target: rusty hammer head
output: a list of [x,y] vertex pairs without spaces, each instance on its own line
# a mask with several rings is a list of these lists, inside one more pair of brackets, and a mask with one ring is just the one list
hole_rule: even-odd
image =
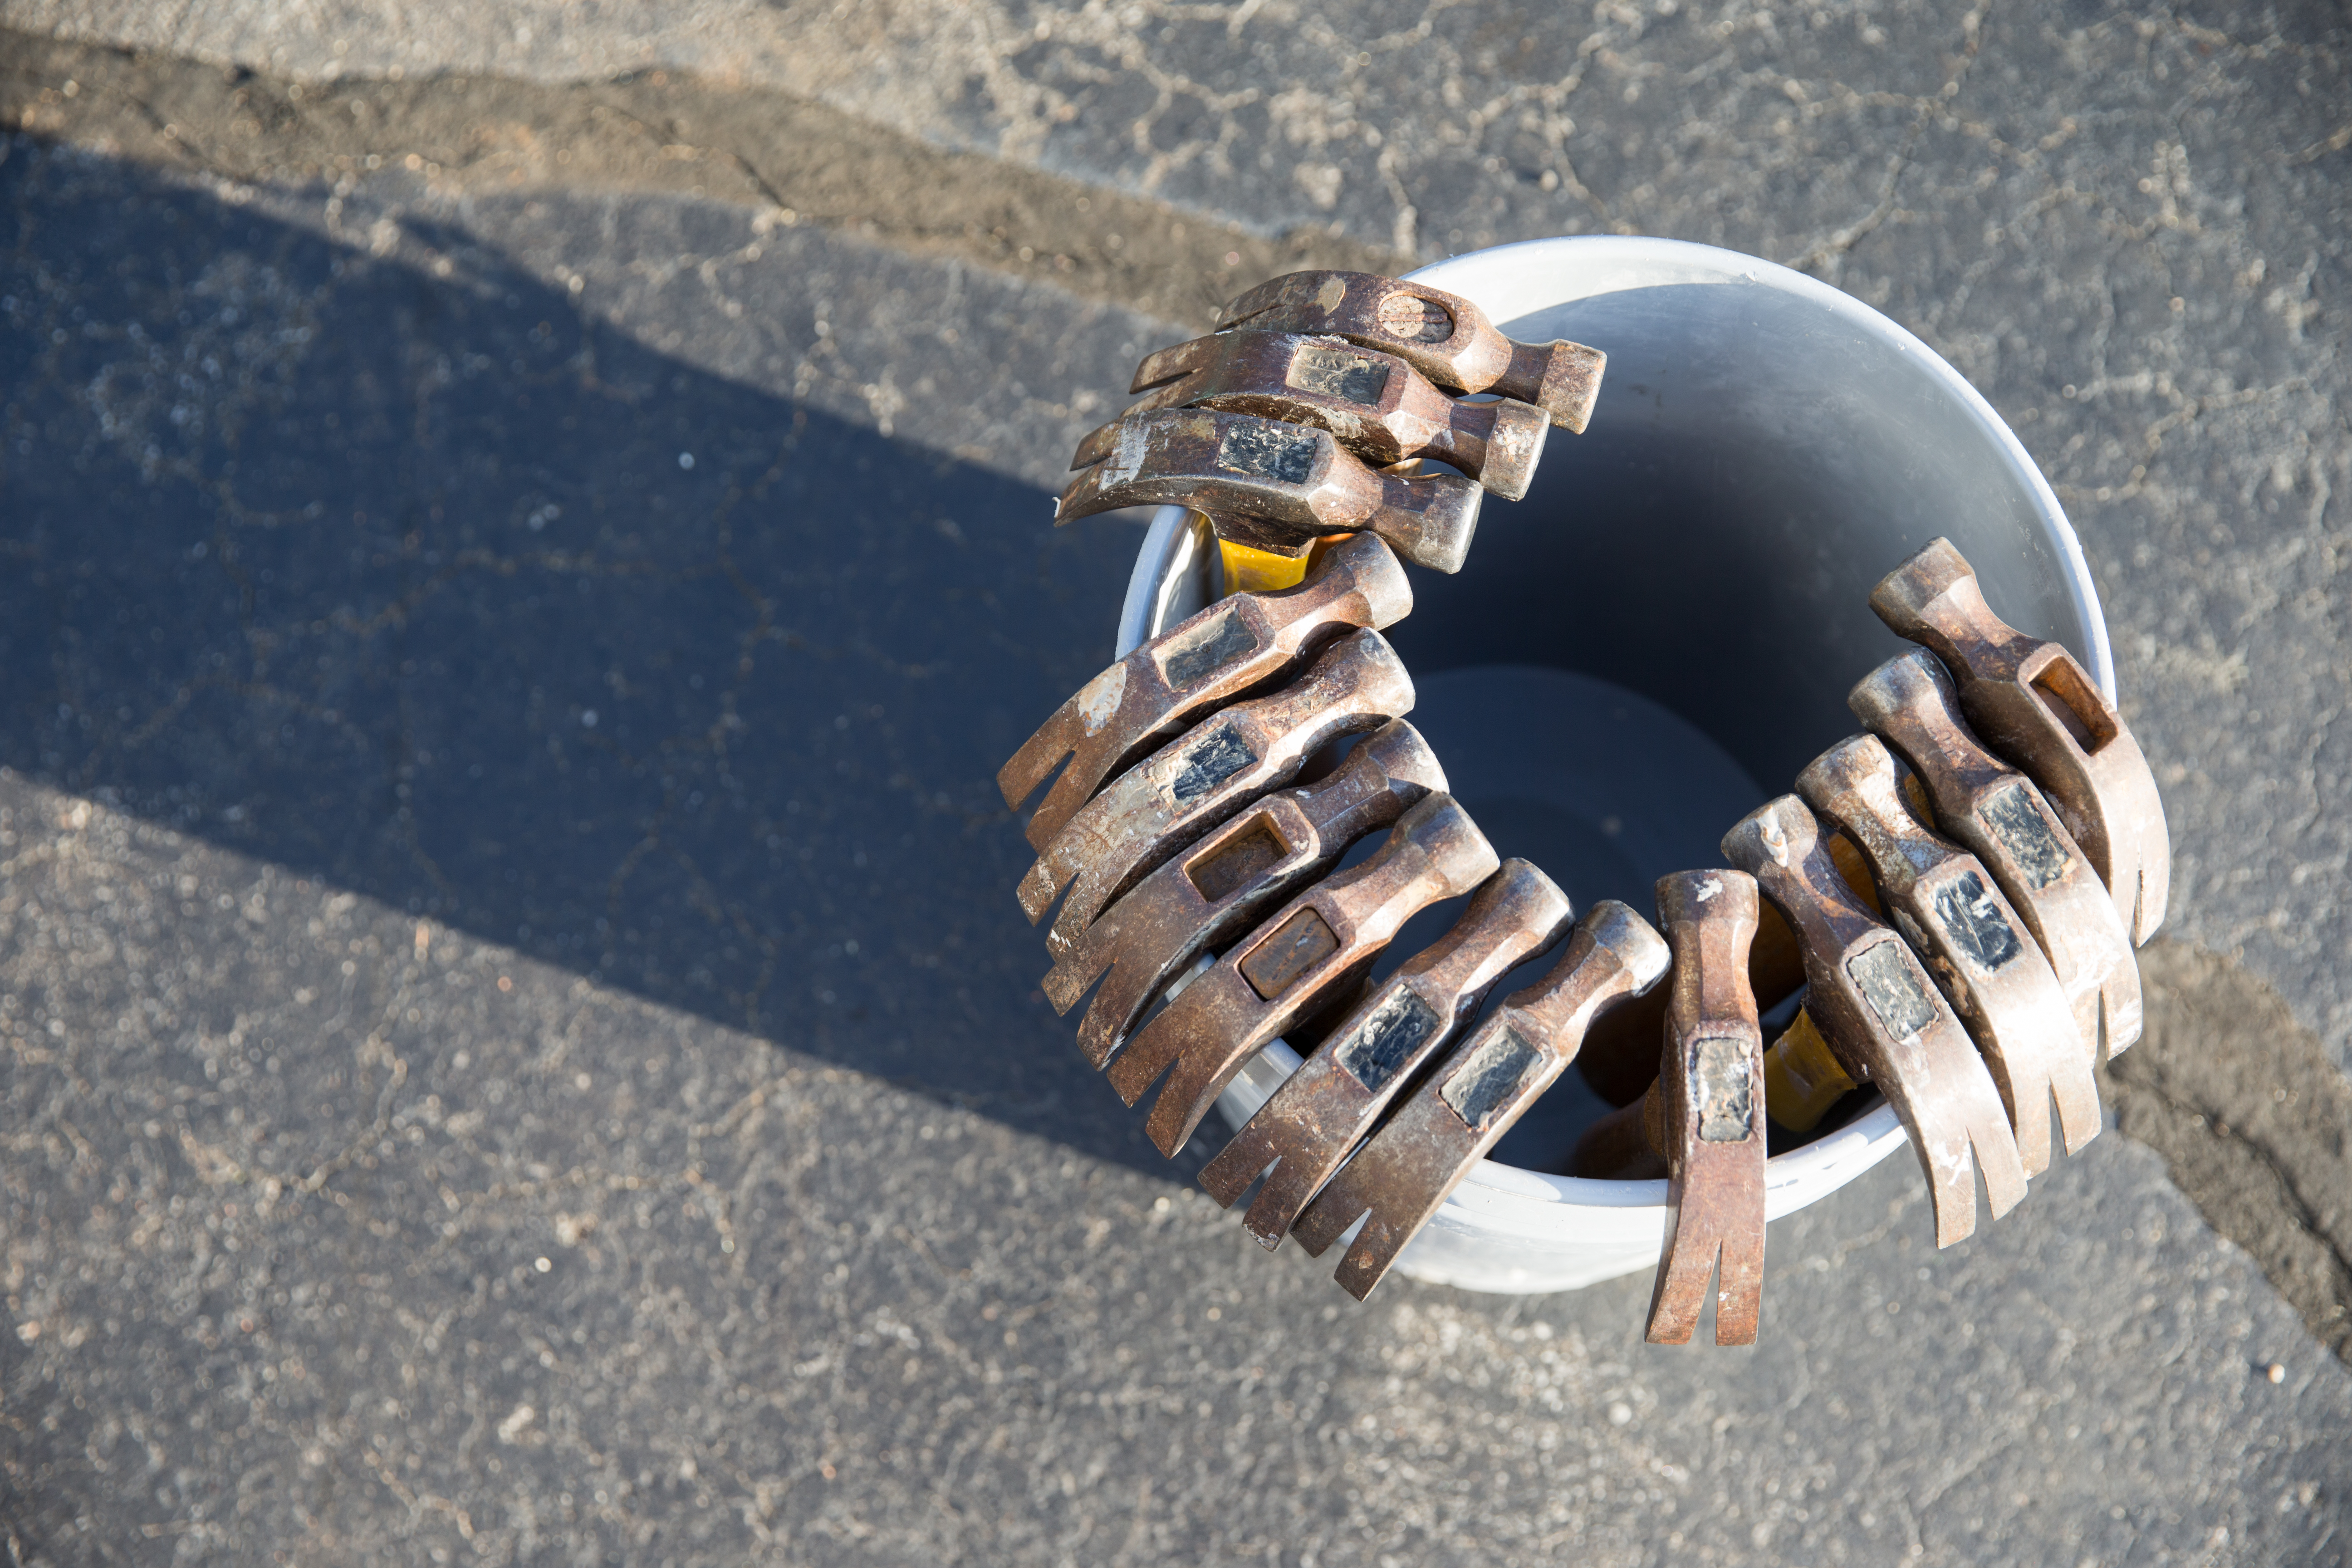
[[1928,800],[1939,827],[1977,857],[2034,937],[2066,994],[2084,1038],[2117,1054],[2138,1038],[2142,1026],[2141,985],[2127,931],[2105,888],[2053,809],[2027,779],[1986,751],[1962,720],[1952,681],[1935,657],[1922,648],[1889,660],[1852,689],[1848,703],[1862,722],[1907,762]]
[[[1475,403],[1451,398],[1401,358],[1339,340],[1276,332],[1231,331],[1159,351],[1141,362],[1132,390],[1149,395],[1128,413],[1192,405],[1297,422],[1326,429],[1346,448],[1377,468],[1423,457],[1448,463],[1507,500],[1524,498],[1551,426],[1546,414],[1532,405],[1511,399]],[[1071,467],[1089,467],[1108,456],[1117,422],[1100,427],[1083,440]]]
[[1960,709],[1984,743],[2034,781],[2106,886],[2135,944],[2145,943],[2161,924],[2168,902],[2169,838],[2161,800],[2147,761],[2115,708],[2081,664],[2062,645],[2032,638],[2002,622],[1988,605],[1972,568],[1948,540],[1937,538],[1895,569],[1873,591],[1871,605],[1894,632],[1935,652],[1957,684]]
[[1387,826],[1426,795],[1446,789],[1445,775],[1427,744],[1410,724],[1399,719],[1361,740],[1330,776],[1265,797],[1147,876],[1094,921],[1045,977],[1042,987],[1058,1013],[1066,1014],[1097,980],[1103,981],[1079,1026],[1079,1047],[1091,1065],[1100,1068],[1162,984],[1200,952],[1246,928],[1273,902],[1324,871],[1362,835]]
[[1056,957],[1068,951],[1106,905],[1174,851],[1190,844],[1260,795],[1287,782],[1326,741],[1381,725],[1411,710],[1414,696],[1410,676],[1383,637],[1367,629],[1344,636],[1280,690],[1222,710],[1124,773],[1075,815],[1024,877],[1017,896],[1034,924],[1067,891],[1047,942]]
[[1181,504],[1209,514],[1222,538],[1296,557],[1324,534],[1361,531],[1381,535],[1407,561],[1443,573],[1457,572],[1466,558],[1484,491],[1472,480],[1446,473],[1415,476],[1373,470],[1339,444],[1327,430],[1273,419],[1199,408],[1129,413],[1108,428],[1100,459],[1083,469],[1066,489],[1055,510],[1060,523],[1116,508],[1149,504]]
[[1361,1216],[1370,1215],[1336,1272],[1341,1287],[1364,1300],[1412,1237],[1522,1113],[1567,1068],[1595,1016],[1654,984],[1668,967],[1667,947],[1647,922],[1620,901],[1603,900],[1580,921],[1546,978],[1512,995],[1461,1043],[1310,1203],[1292,1226],[1303,1247],[1318,1257]]
[[1223,1205],[1230,1206],[1261,1173],[1267,1177],[1243,1222],[1262,1246],[1274,1248],[1302,1209],[1420,1067],[1475,1010],[1502,974],[1552,942],[1571,919],[1569,900],[1545,874],[1524,859],[1513,858],[1479,888],[1454,928],[1376,988],[1278,1089],[1201,1173],[1202,1185]]
[[1044,849],[1101,784],[1170,727],[1275,676],[1325,642],[1352,628],[1384,628],[1409,613],[1413,599],[1406,574],[1384,542],[1360,533],[1326,550],[1298,586],[1269,595],[1235,595],[1210,605],[1130,653],[1087,682],[1008,760],[997,778],[1007,806],[1018,807],[1066,756],[1069,760],[1027,824],[1032,847]]
[[1938,1247],[1972,1235],[1975,1223],[1973,1165],[1981,1171],[1996,1219],[2024,1196],[2026,1183],[2014,1136],[1997,1090],[1968,1036],[1902,938],[1874,919],[1835,868],[1812,814],[1796,795],[1783,795],[1748,815],[1727,834],[1721,847],[1734,865],[1748,871],[1798,934],[1808,979],[1806,1012],[1853,1079],[1876,1084],[1904,1123],[1930,1189]]
[[1688,1343],[1704,1306],[1706,1286],[1719,1273],[1716,1337],[1717,1345],[1753,1344],[1757,1337],[1765,1246],[1766,1124],[1760,1025],[1748,974],[1748,949],[1757,930],[1759,903],[1755,880],[1741,871],[1720,869],[1677,873],[1657,882],[1659,921],[1675,958],[1658,1092],[1664,1098],[1669,1175],[1667,1238],[1654,1288],[1647,1338],[1656,1343]]
[[1831,748],[1799,774],[1797,790],[1815,813],[1860,846],[1875,873],[1883,908],[1915,949],[1977,1044],[2010,1111],[2023,1168],[2030,1178],[2046,1169],[2051,1157],[2048,1111],[2054,1095],[2069,1153],[2077,1151],[2099,1131],[2102,1117],[2092,1071],[2095,1044],[2083,1039],[2064,993],[2037,943],[1977,858],[1919,822],[1901,795],[1893,759],[1876,738],[1859,735]]
[[1192,979],[1111,1060],[1108,1081],[1130,1106],[1166,1073],[1169,1078],[1147,1120],[1147,1132],[1164,1155],[1180,1150],[1235,1072],[1283,1030],[1354,985],[1407,919],[1424,907],[1469,891],[1498,868],[1496,854],[1460,805],[1449,795],[1432,794],[1400,816],[1380,850],[1362,864],[1307,889],[1258,926],[1213,966]]
[[1219,331],[1237,329],[1339,336],[1403,358],[1439,386],[1463,393],[1489,392],[1540,406],[1554,423],[1580,434],[1586,428],[1607,361],[1601,352],[1561,340],[1544,344],[1516,343],[1496,330],[1476,305],[1459,296],[1423,285],[1368,273],[1320,270],[1293,273],[1261,284],[1227,306]]

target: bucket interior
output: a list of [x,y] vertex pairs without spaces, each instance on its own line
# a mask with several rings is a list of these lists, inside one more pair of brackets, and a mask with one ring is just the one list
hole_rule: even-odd
[[[1948,536],[1974,563],[1996,610],[2021,630],[2063,641],[2104,674],[2105,648],[2085,623],[2088,597],[2021,454],[1945,368],[1900,332],[1858,329],[1813,296],[1742,279],[1617,289],[1499,322],[1517,340],[1575,339],[1611,355],[1599,405],[1584,436],[1553,431],[1530,494],[1518,504],[1487,501],[1466,567],[1452,578],[1416,572],[1413,613],[1389,631],[1421,692],[1412,721],[1430,740],[1461,800],[1505,856],[1524,855],[1557,879],[1581,910],[1605,897],[1653,914],[1654,879],[1675,870],[1721,864],[1719,837],[1742,813],[1784,791],[1811,757],[1855,729],[1844,695],[1871,668],[1905,648],[1867,607],[1876,580],[1931,537]],[[1494,1151],[1497,1162],[1553,1173],[1601,1102],[1571,1073]],[[1387,968],[1437,937],[1459,910],[1429,910],[1399,936]],[[1541,973],[1532,965],[1496,988],[1496,999]],[[1474,294],[1438,268],[1426,280]]]

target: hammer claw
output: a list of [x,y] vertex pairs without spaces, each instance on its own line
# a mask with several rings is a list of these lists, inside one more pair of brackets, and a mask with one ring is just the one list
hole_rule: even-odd
[[1648,1099],[1659,1114],[1641,1119],[1662,1134],[1657,1151],[1668,1159],[1668,1236],[1654,1286],[1648,1335],[1653,1342],[1687,1343],[1703,1308],[1707,1283],[1719,1272],[1717,1343],[1752,1344],[1759,1321],[1765,1235],[1766,1119],[1760,1026],[1748,973],[1749,951],[1759,922],[1757,882],[1745,872],[1719,869],[1681,872],[1656,884],[1657,911],[1674,957],[1660,1075]]

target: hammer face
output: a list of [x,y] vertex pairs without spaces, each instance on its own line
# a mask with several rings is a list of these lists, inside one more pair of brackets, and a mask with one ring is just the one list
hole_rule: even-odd
[[1980,1168],[1996,1219],[2023,1197],[2026,1181],[2013,1133],[1997,1090],[1968,1036],[1908,947],[1864,908],[1836,869],[1811,813],[1797,796],[1784,795],[1742,819],[1722,841],[1726,856],[1755,877],[1762,892],[1798,931],[1809,987],[1805,1010],[1851,1076],[1879,1086],[1906,1129],[1930,1188],[1939,1247],[1972,1235],[1975,1223],[1974,1168]]
[[1654,1289],[1647,1338],[1657,1343],[1688,1343],[1703,1310],[1707,1285],[1720,1268],[1716,1335],[1718,1345],[1753,1344],[1758,1331],[1765,1240],[1766,1126],[1761,1033],[1747,966],[1759,915],[1756,879],[1742,871],[1724,869],[1678,873],[1657,883],[1658,915],[1674,959],[1659,1091],[1664,1094],[1669,1177],[1667,1240]]
[[1667,949],[1653,929],[1627,906],[1611,900],[1595,906],[1575,928],[1551,971],[1537,984],[1513,995],[1459,1046],[1300,1215],[1292,1230],[1310,1254],[1319,1256],[1360,1217],[1370,1215],[1337,1270],[1339,1282],[1360,1300],[1370,1293],[1411,1238],[1497,1140],[1571,1061],[1591,1020],[1604,1009],[1654,984],[1667,966]]
[[1808,765],[1798,780],[1799,792],[1812,808],[1860,846],[1872,865],[1885,908],[1921,958],[1980,1049],[2011,1115],[2024,1171],[2030,1177],[2045,1170],[2051,1158],[2048,1107],[2055,1096],[2068,1151],[2076,1152],[2098,1131],[2102,1121],[2092,1068],[2096,1041],[2085,1041],[2053,969],[2013,909],[1977,858],[1920,824],[1900,796],[1893,759],[1876,738],[1863,735],[1842,742]]
[[1987,746],[2034,780],[2106,886],[2134,944],[2145,943],[2161,924],[2168,900],[2169,838],[2160,797],[2145,756],[2109,700],[2067,649],[2019,633],[1993,614],[1968,562],[1948,540],[1937,538],[1889,574],[1872,594],[1872,606],[1894,631],[1933,650],[1957,683],[1960,707]]
[[1298,586],[1277,594],[1233,595],[1205,608],[1109,667],[1074,695],[1006,763],[997,779],[1008,806],[1019,806],[1066,756],[1068,761],[1027,825],[1028,841],[1039,850],[1050,843],[1107,777],[1168,726],[1230,699],[1294,663],[1303,652],[1350,628],[1388,626],[1410,611],[1412,595],[1404,572],[1388,547],[1374,536],[1358,535],[1329,549]]
[[1297,1215],[1398,1092],[1480,1003],[1501,975],[1554,940],[1571,916],[1568,899],[1548,877],[1526,860],[1511,859],[1481,887],[1454,927],[1381,985],[1278,1089],[1200,1175],[1202,1185],[1222,1205],[1230,1206],[1271,1163],[1274,1169],[1244,1218],[1245,1226],[1268,1249],[1276,1247]]
[[1848,703],[1869,729],[1908,761],[1932,801],[1938,825],[1978,858],[2050,963],[2090,1050],[2116,1054],[2137,1039],[2142,1028],[2142,994],[2129,936],[2113,900],[2063,825],[2027,779],[1986,752],[1961,719],[1953,683],[1932,654],[1921,649],[1885,663],[1853,688]]
[[1562,341],[1546,344],[1520,344],[1502,336],[1475,305],[1462,297],[1423,285],[1365,273],[1321,270],[1288,274],[1254,289],[1228,306],[1219,328],[1334,335],[1403,358],[1439,386],[1460,392],[1492,392],[1540,406],[1553,423],[1581,433],[1596,399],[1606,357],[1592,349]]
[[1040,857],[1019,886],[1021,903],[1034,923],[1068,889],[1047,944],[1056,957],[1066,954],[1108,901],[1177,849],[1193,841],[1259,795],[1290,779],[1321,743],[1337,736],[1374,728],[1411,710],[1412,687],[1402,663],[1378,632],[1358,631],[1339,639],[1301,676],[1276,693],[1223,710],[1125,773],[1076,814]]
[[1457,572],[1465,557],[1484,492],[1475,482],[1449,473],[1416,477],[1376,472],[1335,442],[1329,432],[1311,426],[1206,408],[1130,413],[1108,429],[1101,459],[1080,472],[1065,491],[1055,511],[1061,521],[1118,507],[1153,503],[1187,505],[1209,514],[1224,538],[1295,555],[1321,535],[1361,530],[1380,534],[1407,560],[1440,572]]
[[1179,1151],[1233,1075],[1272,1038],[1353,984],[1408,918],[1425,906],[1468,891],[1497,868],[1496,855],[1463,809],[1447,795],[1430,795],[1399,818],[1379,853],[1362,865],[1299,893],[1181,992],[1111,1061],[1108,1077],[1125,1102],[1133,1106],[1165,1071],[1170,1076],[1147,1121],[1147,1131],[1164,1155]]
[[[1524,497],[1550,424],[1541,409],[1515,400],[1474,404],[1452,399],[1402,358],[1339,339],[1266,331],[1223,332],[1152,353],[1138,368],[1135,390],[1149,393],[1129,414],[1191,405],[1295,422],[1324,429],[1354,455],[1377,467],[1423,457],[1448,462],[1506,500]],[[1078,447],[1072,468],[1089,467],[1108,455],[1118,427],[1116,421],[1090,433]]]

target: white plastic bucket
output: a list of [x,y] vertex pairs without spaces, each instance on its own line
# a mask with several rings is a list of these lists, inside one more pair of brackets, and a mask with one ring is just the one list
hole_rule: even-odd
[[[2095,589],[2072,527],[2024,448],[1983,398],[1921,341],[1853,298],[1780,266],[1723,249],[1663,239],[1592,237],[1532,241],[1453,258],[1412,276],[1474,300],[1513,339],[1582,341],[1610,355],[1601,397],[1586,436],[1555,433],[1527,501],[1488,505],[1469,564],[1456,580],[1415,573],[1416,616],[1391,631],[1417,677],[1416,624],[1434,615],[1434,655],[1485,665],[1542,664],[1615,680],[1718,738],[1769,794],[1783,790],[1801,762],[1853,728],[1842,709],[1844,689],[1900,646],[1878,626],[1865,601],[1875,579],[1929,537],[1947,535],[1968,555],[2004,619],[2070,647],[2111,695],[2114,664]],[[1403,1253],[1397,1267],[1412,1277],[1480,1290],[1524,1293],[1571,1289],[1654,1265],[1664,1243],[1665,1183],[1588,1181],[1488,1162],[1479,1164]],[[1157,513],[1138,560],[1118,626],[1120,655],[1206,604],[1220,589],[1204,520],[1173,506]],[[1774,1218],[1820,1200],[1897,1150],[1906,1135],[1883,1101],[1849,1123],[1768,1163],[1767,1215]],[[1218,1104],[1237,1129],[1300,1059],[1278,1040],[1244,1068]]]

